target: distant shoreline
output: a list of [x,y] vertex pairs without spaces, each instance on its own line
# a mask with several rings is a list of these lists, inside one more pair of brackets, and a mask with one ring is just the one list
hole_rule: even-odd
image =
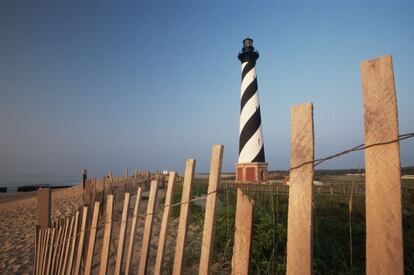
[[0,175],[0,193],[26,192],[35,190],[41,187],[45,187],[54,189],[73,186],[79,184],[81,180],[79,176],[59,176],[37,175]]

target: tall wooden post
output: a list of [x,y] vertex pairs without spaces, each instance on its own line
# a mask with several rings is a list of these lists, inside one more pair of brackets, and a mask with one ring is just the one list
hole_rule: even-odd
[[92,221],[90,229],[88,247],[87,246],[88,251],[86,255],[86,259],[85,268],[84,274],[91,274],[92,266],[96,237],[97,227],[98,223],[99,209],[100,204],[99,202],[95,202],[95,203]]
[[124,253],[124,247],[125,237],[127,225],[128,210],[129,208],[130,194],[125,192],[124,205],[122,213],[122,216],[119,234],[117,252],[115,270],[114,274],[117,275],[121,274],[122,262],[123,257]]
[[208,275],[210,274],[210,264],[213,242],[214,244],[214,225],[217,203],[217,193],[221,178],[221,172],[223,152],[224,145],[214,145],[213,147],[210,168],[209,182],[206,203],[206,207],[204,221],[204,227],[202,241],[200,262],[199,269],[199,274]]
[[238,188],[237,191],[237,199],[236,208],[235,227],[234,240],[232,262],[232,275],[249,275],[250,259],[250,253],[252,233],[253,223],[253,218],[254,202],[244,193],[242,189]]
[[132,252],[134,249],[134,243],[136,228],[137,220],[139,211],[140,199],[141,201],[142,188],[138,187],[134,209],[131,227],[130,234],[128,249],[126,256],[125,273],[123,274],[128,275],[129,275],[130,268],[131,264],[131,260]]
[[49,188],[41,188],[37,190],[38,204],[38,225],[43,229],[50,227],[51,221],[51,189]]
[[103,275],[107,273],[109,252],[111,239],[112,225],[112,218],[114,206],[114,202],[113,195],[108,195],[106,199],[107,200],[106,209],[104,229],[103,243],[102,247],[100,264],[99,275]]
[[80,273],[80,268],[84,246],[84,242],[85,234],[87,219],[88,209],[87,207],[83,207],[82,214],[82,219],[80,228],[79,233],[79,238],[77,246],[77,250],[75,262],[74,273],[72,273],[76,275]]
[[137,275],[145,275],[147,272],[147,266],[148,258],[150,247],[150,243],[152,231],[153,222],[155,209],[158,185],[157,181],[155,180],[151,182],[150,194],[147,206],[147,211],[145,220],[145,224],[142,242],[142,246],[140,254],[140,258],[138,270]]
[[[312,211],[313,189],[313,178],[314,170],[313,166],[314,152],[313,107],[311,103],[306,103],[292,107],[291,151],[291,168],[289,180],[288,223],[287,246],[287,275],[310,275],[312,272]],[[306,161],[307,164],[303,165]]]
[[173,274],[178,275],[182,273],[182,266],[185,244],[187,233],[188,221],[188,217],[190,208],[190,204],[189,202],[191,197],[192,183],[193,180],[196,161],[195,159],[190,159],[186,161],[186,166],[183,187],[181,202],[180,215],[176,243],[173,267]]
[[163,216],[160,230],[160,234],[156,259],[154,270],[154,275],[160,275],[162,270],[162,265],[164,256],[168,225],[169,220],[172,201],[172,197],[173,195],[176,172],[170,172],[165,200]]
[[366,274],[404,274],[403,251],[402,216],[401,203],[401,183],[400,160],[398,134],[397,104],[391,56],[384,56],[379,58],[361,63],[362,86],[364,101],[365,146],[380,143],[395,141],[390,143],[371,147],[365,150],[366,187]]

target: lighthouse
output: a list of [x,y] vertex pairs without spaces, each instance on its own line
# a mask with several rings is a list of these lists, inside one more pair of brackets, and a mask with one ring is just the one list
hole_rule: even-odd
[[267,169],[268,165],[265,161],[265,155],[262,128],[261,125],[261,118],[256,71],[255,67],[256,61],[259,57],[259,53],[253,46],[253,41],[250,37],[243,40],[243,47],[237,56],[241,63],[241,69],[242,73],[241,77],[240,116],[239,147],[239,152],[238,163],[236,163],[236,182],[241,183],[251,183],[265,181],[267,177]]

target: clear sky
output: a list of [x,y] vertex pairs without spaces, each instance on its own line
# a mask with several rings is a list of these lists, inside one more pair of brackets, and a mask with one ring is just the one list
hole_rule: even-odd
[[[100,176],[110,170],[119,175],[124,167],[155,170],[183,170],[186,158],[197,158],[196,172],[208,172],[212,144],[224,144],[224,171],[233,171],[238,152],[240,77],[240,63],[236,56],[246,35],[252,37],[260,56],[256,66],[260,96],[266,157],[270,169],[286,169],[289,165],[290,139],[290,109],[292,105],[310,101],[314,103],[315,142],[316,157],[322,157],[363,143],[363,107],[359,65],[361,61],[388,54],[393,56],[399,111],[400,133],[414,132],[414,1],[150,1],[60,1],[0,0],[0,174],[55,174],[78,175],[85,166],[92,175]],[[355,153],[328,163],[320,168],[363,168],[363,153]],[[414,139],[401,143],[402,166],[414,165]]]

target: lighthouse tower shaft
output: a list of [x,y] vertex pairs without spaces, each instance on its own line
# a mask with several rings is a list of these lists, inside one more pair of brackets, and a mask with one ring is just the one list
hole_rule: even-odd
[[238,163],[265,162],[263,138],[261,123],[260,105],[259,102],[258,89],[255,66],[254,62],[244,62],[242,65],[241,101],[240,118],[240,131],[239,156]]
[[239,157],[236,166],[236,182],[258,182],[266,180],[267,174],[267,164],[265,160],[264,144],[261,123],[261,118],[256,71],[255,67],[259,54],[254,48],[252,39],[246,38],[243,42],[244,46],[238,57],[242,64],[241,97],[240,119],[239,146]]

